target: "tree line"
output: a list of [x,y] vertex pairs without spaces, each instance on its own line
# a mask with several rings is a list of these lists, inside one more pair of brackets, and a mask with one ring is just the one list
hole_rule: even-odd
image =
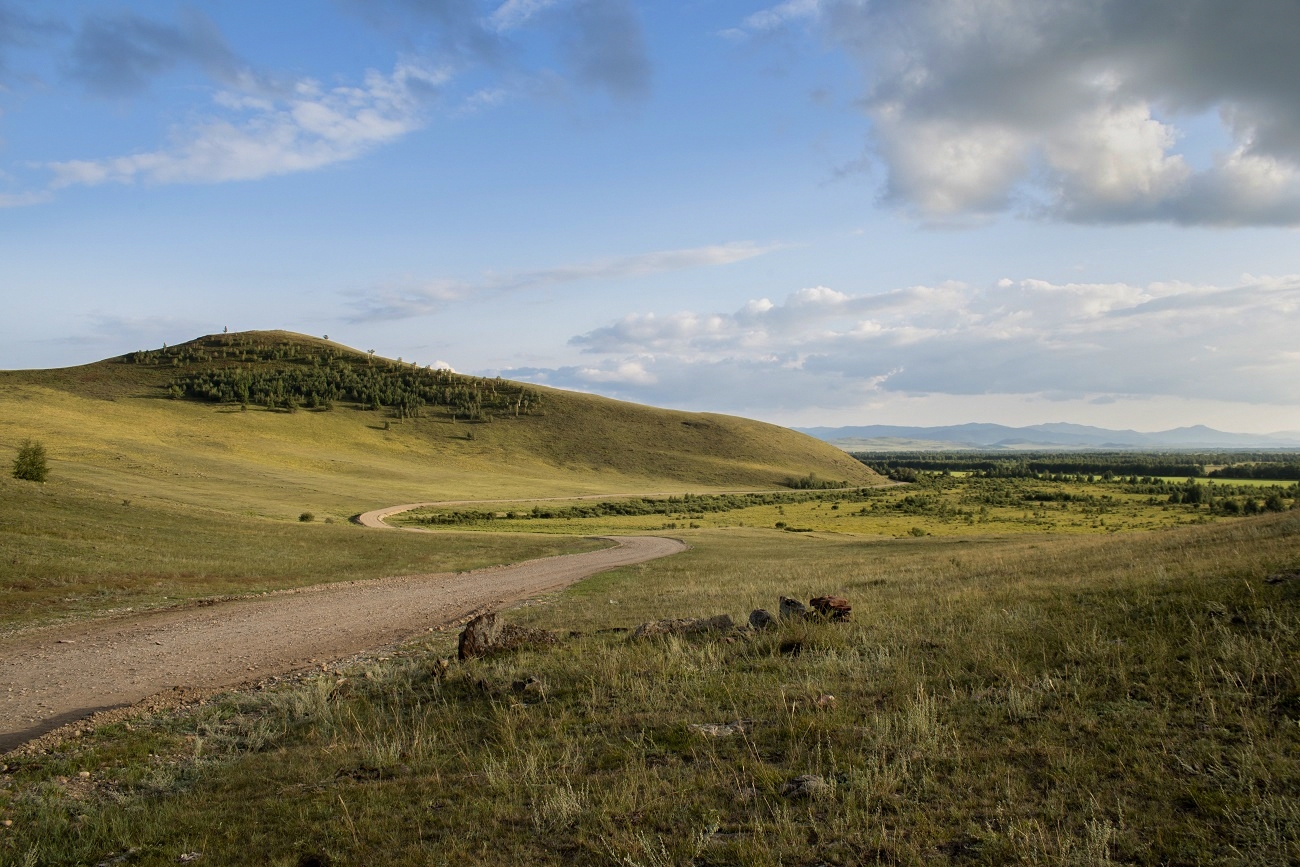
[[1300,480],[1300,460],[1295,451],[1261,452],[1090,452],[1086,453],[1026,452],[1010,456],[1003,452],[858,452],[851,455],[873,470],[896,480],[912,481],[918,472],[965,472],[988,478],[1101,478],[1106,480],[1131,477],[1226,478],[1282,480]]

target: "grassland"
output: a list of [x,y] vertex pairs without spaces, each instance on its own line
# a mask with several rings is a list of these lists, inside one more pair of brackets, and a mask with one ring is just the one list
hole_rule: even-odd
[[[397,407],[374,410],[340,400],[332,410],[297,410],[167,398],[174,378],[198,372],[217,362],[184,356],[166,364],[134,363],[126,357],[63,370],[0,372],[0,463],[11,463],[18,443],[27,437],[43,442],[50,454],[53,476],[84,488],[109,492],[136,502],[189,505],[292,521],[303,511],[340,518],[393,503],[427,500],[778,486],[794,475],[872,484],[879,477],[829,445],[780,427],[728,416],[668,411],[558,390],[528,387],[541,398],[540,409],[528,415],[467,423],[445,408],[430,407],[418,418],[398,418]],[[280,332],[250,332],[268,345],[304,352],[330,350],[403,371],[406,367],[314,339]],[[309,355],[294,361],[264,361],[249,368],[311,367]]]
[[[237,694],[193,710],[106,728],[58,752],[14,761],[0,780],[0,815],[14,823],[0,835],[0,857],[15,863],[170,863],[198,851],[206,863],[369,864],[380,851],[387,863],[726,864],[1283,864],[1300,856],[1300,550],[1300,512],[1154,533],[872,540],[748,529],[689,531],[690,553],[604,575],[515,614],[517,622],[583,633],[549,649],[438,668],[450,639],[435,638],[378,661],[261,692]],[[793,623],[763,635],[636,640],[607,630],[658,617],[747,612],[786,593],[802,596],[842,593],[856,605],[849,625]],[[782,787],[804,773],[819,775],[828,786],[815,797],[786,797]],[[744,720],[749,732],[712,739],[689,726]]]
[[[278,376],[319,373],[319,353],[350,360],[359,370],[411,376],[410,367],[297,334],[258,332],[227,337],[255,339],[259,358],[250,364],[217,356],[222,335],[167,350],[60,370],[0,372],[0,466],[8,468],[22,439],[38,439],[50,453],[51,476],[47,485],[0,480],[0,628],[111,609],[365,577],[466,568],[590,547],[577,538],[453,535],[430,539],[374,537],[347,525],[350,515],[395,503],[425,500],[766,487],[806,474],[870,484],[879,478],[834,448],[776,426],[725,416],[664,411],[591,396],[527,387],[538,407],[526,415],[495,419],[473,400],[424,408],[410,418],[411,406],[370,409],[339,397],[327,411],[170,398],[177,378],[199,381],[211,370],[237,370],[279,385]],[[474,384],[504,393],[518,387],[469,377],[441,377],[437,382],[472,394]],[[311,525],[297,521],[305,511],[317,518]]]
[[[841,490],[661,498],[567,504],[525,501],[492,504],[490,508],[442,507],[421,509],[399,516],[396,520],[410,526],[570,534],[660,532],[704,528],[752,527],[781,529],[791,532],[814,532],[877,536],[1055,533],[1103,533],[1158,529],[1232,518],[1207,503],[1170,503],[1170,494],[1184,489],[1185,479],[1173,484],[1130,484],[1125,481],[1060,481],[921,473],[913,484]],[[1254,499],[1257,508],[1263,494],[1275,493],[1285,509],[1297,503],[1300,487],[1292,483],[1239,485],[1234,482],[1199,482],[1206,497],[1244,509],[1244,502]],[[611,515],[622,505],[648,514]]]
[[446,533],[433,539],[413,534],[376,534],[344,521],[290,524],[147,499],[129,502],[101,491],[88,491],[57,481],[39,485],[0,478],[0,631],[111,610],[172,605],[195,598],[256,593],[313,584],[397,575],[473,569],[493,564],[594,549],[603,543],[578,537],[491,533]]
[[[857,489],[879,478],[769,426],[542,391],[538,413],[468,425],[432,409],[417,419],[346,405],[316,412],[166,399],[181,356],[168,366],[115,361],[73,370],[0,374],[0,462],[27,435],[44,441],[54,461],[48,485],[0,481],[0,624],[352,577],[461,568],[591,545],[574,534],[669,531],[692,545],[686,554],[604,574],[512,612],[510,620],[566,635],[556,646],[445,666],[455,638],[446,633],[309,676],[99,728],[48,752],[7,758],[0,774],[0,862],[20,864],[338,864],[1054,864],[1280,864],[1300,862],[1300,518],[1294,485],[1274,489],[1285,512],[1229,518],[1224,503],[1262,499],[1271,491],[1225,480],[1211,497],[1172,501],[1170,484],[929,476],[907,486]],[[777,595],[844,594],[855,610],[849,624],[790,621],[771,631],[633,640],[627,629],[644,620],[775,609]],[[537,498],[591,493],[765,489],[806,473],[853,482],[853,489],[799,491],[716,511],[691,498],[653,514],[585,516]],[[410,520],[454,518],[431,535],[368,532],[344,520],[363,509],[405,501],[514,497],[474,518],[434,509]],[[791,780],[812,773],[825,785],[806,798],[786,793]],[[740,724],[730,735],[710,737],[693,725]],[[534,506],[557,516],[519,519]]]

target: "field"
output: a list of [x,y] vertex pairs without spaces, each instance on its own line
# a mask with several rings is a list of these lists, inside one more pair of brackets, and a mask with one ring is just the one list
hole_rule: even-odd
[[0,477],[0,632],[94,614],[172,605],[194,599],[254,593],[327,582],[466,569],[600,547],[601,543],[577,537],[489,533],[449,533],[440,535],[436,544],[412,534],[377,535],[343,520],[286,523],[151,499],[125,501],[116,494],[84,490],[56,480],[40,486]]
[[[376,376],[409,377],[411,367],[311,338],[277,331],[208,337],[170,350],[58,370],[0,372],[0,466],[9,467],[23,439],[40,440],[49,452],[51,476],[43,486],[0,477],[0,631],[73,616],[340,580],[462,569],[588,548],[594,543],[576,539],[448,534],[436,546],[422,539],[376,537],[348,524],[360,512],[401,502],[511,496],[560,496],[770,487],[810,474],[862,484],[882,481],[873,473],[829,445],[775,426],[727,416],[666,411],[591,396],[529,387],[532,412],[496,418],[464,394],[518,391],[514,384],[463,377],[440,378],[457,405],[422,407],[381,402],[379,410],[338,396],[331,406],[260,404],[172,398],[171,384],[231,370],[281,386],[280,377],[317,375],[322,352]],[[247,363],[217,357],[235,349],[258,356]]]
[[[381,851],[387,863],[772,864],[943,863],[966,864],[1282,864],[1300,859],[1300,511],[1160,532],[875,540],[746,529],[689,531],[690,553],[601,576],[515,613],[518,622],[578,633],[553,648],[438,668],[451,637],[413,644],[394,655],[259,692],[238,694],[183,712],[107,727],[53,754],[14,759],[3,776],[1,853],[12,863],[173,863],[198,851],[206,863],[238,863],[251,852],[272,864],[368,863]],[[622,630],[646,619],[774,608],[777,594],[808,595],[841,592],[856,606],[851,624],[788,623],[776,632],[635,640]],[[789,794],[792,779],[816,774],[825,785],[806,795]],[[739,731],[714,738],[691,725],[739,723]]]
[[1141,529],[1152,530],[1229,518],[1262,509],[1268,494],[1276,494],[1278,508],[1289,508],[1300,493],[1295,483],[1247,484],[1217,481],[1199,481],[1197,503],[1170,503],[1171,496],[1187,491],[1186,480],[1094,481],[972,477],[923,473],[911,484],[858,489],[624,499],[570,504],[530,501],[496,503],[487,508],[441,507],[412,511],[395,519],[408,526],[572,534],[659,532],[705,528],[771,528],[794,532],[814,532],[893,537],[936,535],[1055,533],[1102,533]]

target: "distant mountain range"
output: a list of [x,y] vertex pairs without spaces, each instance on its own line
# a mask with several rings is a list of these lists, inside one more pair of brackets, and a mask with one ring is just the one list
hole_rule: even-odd
[[1012,427],[995,424],[970,423],[950,426],[920,427],[885,425],[795,428],[800,431],[849,451],[901,451],[991,449],[1004,450],[1111,450],[1142,449],[1146,450],[1273,449],[1300,448],[1300,432],[1282,432],[1270,434],[1246,434],[1223,432],[1201,425],[1154,432],[1109,429],[1066,423],[1054,423],[1020,427]]

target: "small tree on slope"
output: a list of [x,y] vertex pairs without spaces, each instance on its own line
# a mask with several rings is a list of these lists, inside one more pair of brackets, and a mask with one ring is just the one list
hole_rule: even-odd
[[46,450],[40,443],[25,439],[20,445],[13,467],[13,475],[16,479],[38,482],[43,482],[47,479],[49,472]]

